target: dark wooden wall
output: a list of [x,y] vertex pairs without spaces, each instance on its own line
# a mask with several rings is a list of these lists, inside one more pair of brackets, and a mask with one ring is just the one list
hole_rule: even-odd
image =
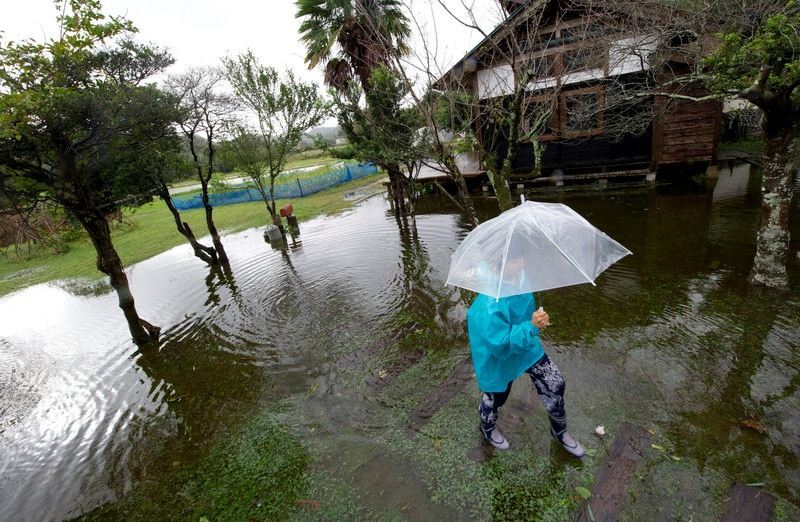
[[[660,95],[655,102],[654,136],[651,168],[656,168],[661,165],[699,161],[715,162],[717,153],[721,123],[722,108],[720,102],[712,101],[700,103],[688,100],[669,99]],[[701,89],[695,89],[689,94],[702,97],[707,92]]]
[[[542,160],[543,173],[546,174],[553,169],[562,169],[567,173],[584,169],[595,169],[605,167],[615,167],[636,164],[648,164],[651,158],[652,128],[648,128],[646,132],[640,135],[626,135],[617,140],[607,136],[599,136],[577,140],[558,140],[543,142],[544,150]],[[529,172],[535,167],[532,146],[529,142],[520,145],[513,163],[514,171],[518,173]]]
[[[651,125],[644,133],[638,135],[626,134],[617,139],[611,136],[597,136],[575,140],[555,140],[543,142],[544,150],[542,157],[542,173],[547,174],[554,169],[562,169],[566,174],[605,167],[614,168],[637,164],[649,164],[651,157],[653,134]],[[536,163],[533,156],[533,146],[529,143],[521,143],[511,164],[514,174],[523,175],[533,170]],[[509,143],[501,137],[497,138],[492,146],[497,158],[504,158]]]

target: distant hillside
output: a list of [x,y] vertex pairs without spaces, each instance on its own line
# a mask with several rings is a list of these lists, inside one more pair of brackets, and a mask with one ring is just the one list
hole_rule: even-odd
[[305,146],[307,147],[313,145],[313,141],[315,136],[319,135],[331,146],[335,145],[336,139],[345,136],[339,126],[321,126],[323,127],[318,127],[311,130],[304,135],[301,142],[301,146]]

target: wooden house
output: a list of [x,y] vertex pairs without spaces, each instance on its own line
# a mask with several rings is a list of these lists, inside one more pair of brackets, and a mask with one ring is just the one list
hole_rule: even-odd
[[[720,132],[721,104],[715,101],[701,103],[683,98],[654,94],[674,92],[694,96],[705,94],[701,86],[670,81],[691,69],[689,53],[681,53],[682,46],[689,44],[691,37],[679,35],[666,43],[650,33],[637,34],[614,22],[613,14],[600,15],[580,2],[508,0],[504,3],[509,14],[505,21],[459,61],[436,85],[441,89],[464,89],[472,93],[478,137],[486,150],[492,150],[497,161],[505,155],[509,145],[507,131],[499,131],[486,123],[493,104],[511,104],[517,92],[524,91],[523,132],[529,119],[549,108],[549,118],[534,137],[542,147],[541,173],[544,177],[575,174],[585,178],[599,172],[633,173],[655,179],[655,172],[668,166],[691,163],[707,164],[715,162]],[[534,147],[530,140],[520,142],[512,162],[515,177],[529,177],[535,166]]]

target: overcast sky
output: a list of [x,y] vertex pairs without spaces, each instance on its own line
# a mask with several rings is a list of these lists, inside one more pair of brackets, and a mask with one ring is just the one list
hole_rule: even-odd
[[[299,21],[294,17],[296,9],[294,0],[103,0],[104,13],[125,16],[139,28],[138,39],[155,43],[170,50],[177,62],[167,71],[171,73],[194,66],[219,65],[220,57],[250,49],[265,63],[280,68],[289,67],[304,78],[322,84],[321,70],[309,71],[303,61],[304,49],[298,38]],[[482,35],[457,23],[432,0],[406,0],[423,31],[414,27],[415,37],[411,45],[420,50],[419,32],[423,32],[432,44],[438,44],[439,59],[443,66],[449,66],[480,41]],[[56,9],[52,0],[0,0],[0,30],[8,40],[31,38],[39,40],[57,35]],[[464,0],[468,4],[474,4],[478,20],[483,28],[490,31],[499,21],[499,10],[494,0]],[[461,0],[446,0],[455,12],[464,15]]]

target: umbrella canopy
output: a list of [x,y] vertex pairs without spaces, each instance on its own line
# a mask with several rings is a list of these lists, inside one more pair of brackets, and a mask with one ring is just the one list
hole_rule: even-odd
[[521,205],[481,224],[469,233],[452,255],[450,269],[446,283],[497,298],[592,282],[608,267],[631,252],[591,224],[568,206],[562,204],[525,201]]

